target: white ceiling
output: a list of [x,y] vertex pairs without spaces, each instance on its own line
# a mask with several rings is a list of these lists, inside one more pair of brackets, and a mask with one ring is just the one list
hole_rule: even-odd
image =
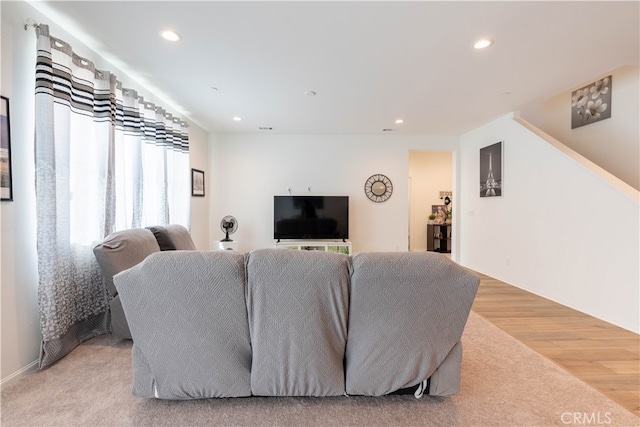
[[[579,86],[623,65],[639,65],[639,2],[493,2],[371,1],[340,2],[126,1],[51,1],[32,4],[113,63],[172,103],[172,107],[207,130],[218,132],[259,132],[258,127],[272,127],[271,133],[306,134],[381,134],[383,128],[393,128],[397,134],[458,135],[513,110]],[[170,44],[159,37],[160,29],[173,28],[183,36],[181,42]],[[472,43],[480,37],[491,37],[496,43],[483,51],[473,50]],[[303,95],[306,90],[317,91],[315,98]],[[394,124],[396,118],[404,118],[404,125]],[[233,116],[243,117],[241,122],[232,121]]]

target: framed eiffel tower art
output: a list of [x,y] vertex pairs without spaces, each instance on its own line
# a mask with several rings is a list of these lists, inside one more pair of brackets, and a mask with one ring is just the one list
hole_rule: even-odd
[[480,149],[480,197],[491,197],[502,196],[502,187],[503,183],[502,170],[502,141]]

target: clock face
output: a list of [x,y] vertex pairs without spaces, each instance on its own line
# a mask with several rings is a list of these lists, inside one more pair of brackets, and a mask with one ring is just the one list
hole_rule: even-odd
[[389,178],[384,175],[380,174],[375,174],[368,178],[365,183],[364,188],[365,193],[368,198],[374,202],[379,203],[384,202],[390,198],[392,194],[393,188],[392,184]]

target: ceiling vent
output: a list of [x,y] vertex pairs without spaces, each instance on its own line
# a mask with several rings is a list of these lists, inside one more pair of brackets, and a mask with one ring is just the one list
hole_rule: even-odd
[[270,131],[274,129],[271,127],[266,126],[262,126],[257,128],[260,130],[265,131]]
[[389,128],[383,128],[382,131],[385,132],[390,132],[397,131],[397,129]]

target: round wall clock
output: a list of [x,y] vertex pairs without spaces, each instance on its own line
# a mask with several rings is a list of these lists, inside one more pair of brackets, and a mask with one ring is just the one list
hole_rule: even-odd
[[387,201],[391,197],[393,190],[393,186],[389,178],[384,175],[380,174],[375,174],[368,178],[365,183],[364,188],[365,193],[368,198],[374,202],[379,203]]

